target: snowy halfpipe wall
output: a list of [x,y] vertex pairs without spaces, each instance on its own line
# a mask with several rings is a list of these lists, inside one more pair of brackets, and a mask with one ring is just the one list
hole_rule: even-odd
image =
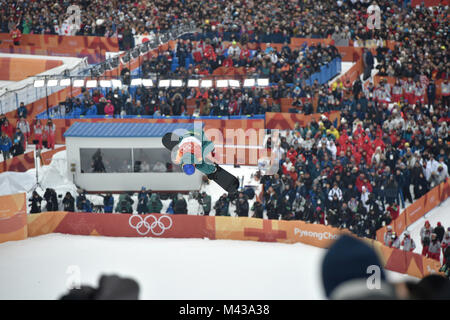
[[[0,242],[11,240],[17,240],[52,233],[122,237],[191,238],[219,239],[290,243],[302,243],[326,249],[339,235],[348,231],[317,224],[311,224],[300,221],[289,221],[248,218],[204,216],[151,214],[142,215],[118,214],[55,212],[45,212],[38,214],[29,214],[24,221],[24,214],[10,216],[0,221]],[[375,240],[365,239],[379,254],[386,269],[415,276],[420,278],[432,272],[438,272],[440,263],[417,254],[387,247]],[[21,235],[10,233],[14,230]]]
[[28,235],[27,228],[26,198],[26,193],[18,194],[1,196],[0,197],[0,243],[8,241],[19,240],[26,239]]

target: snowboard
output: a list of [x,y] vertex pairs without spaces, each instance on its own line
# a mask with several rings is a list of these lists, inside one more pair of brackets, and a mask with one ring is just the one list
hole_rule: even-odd
[[[220,186],[229,193],[235,193],[239,187],[240,183],[239,184],[239,179],[215,163],[216,170],[212,173],[207,175],[208,179],[212,180]],[[162,139],[162,143],[167,150],[172,151],[179,142],[179,136],[173,133],[169,132],[164,135]]]

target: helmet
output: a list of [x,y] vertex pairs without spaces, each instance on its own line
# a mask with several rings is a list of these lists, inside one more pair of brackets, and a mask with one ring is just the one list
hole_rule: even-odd
[[410,235],[409,231],[405,231],[404,235],[408,237],[410,236]]
[[388,231],[392,231],[392,226],[388,225],[387,228]]

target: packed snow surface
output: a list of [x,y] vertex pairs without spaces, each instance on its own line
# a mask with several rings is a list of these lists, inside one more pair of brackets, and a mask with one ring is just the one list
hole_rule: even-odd
[[[326,250],[302,244],[288,244],[225,240],[133,238],[128,238],[50,234],[24,240],[0,243],[0,299],[58,299],[66,292],[75,270],[79,270],[81,284],[97,287],[101,274],[114,274],[135,279],[140,285],[140,299],[225,299],[262,299],[324,299],[321,281],[321,262]],[[393,281],[402,281],[412,277],[390,272],[388,274]]]

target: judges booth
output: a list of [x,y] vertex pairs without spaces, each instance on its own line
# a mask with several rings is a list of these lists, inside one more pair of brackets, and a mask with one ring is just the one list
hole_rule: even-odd
[[125,191],[137,191],[144,187],[156,191],[182,191],[199,190],[201,185],[202,173],[197,171],[192,175],[186,175],[178,165],[173,164],[170,152],[162,144],[161,139],[165,133],[177,130],[193,130],[195,126],[191,123],[125,123],[75,122],[65,133],[68,168],[72,175],[73,182],[80,187],[88,191],[116,192]]

